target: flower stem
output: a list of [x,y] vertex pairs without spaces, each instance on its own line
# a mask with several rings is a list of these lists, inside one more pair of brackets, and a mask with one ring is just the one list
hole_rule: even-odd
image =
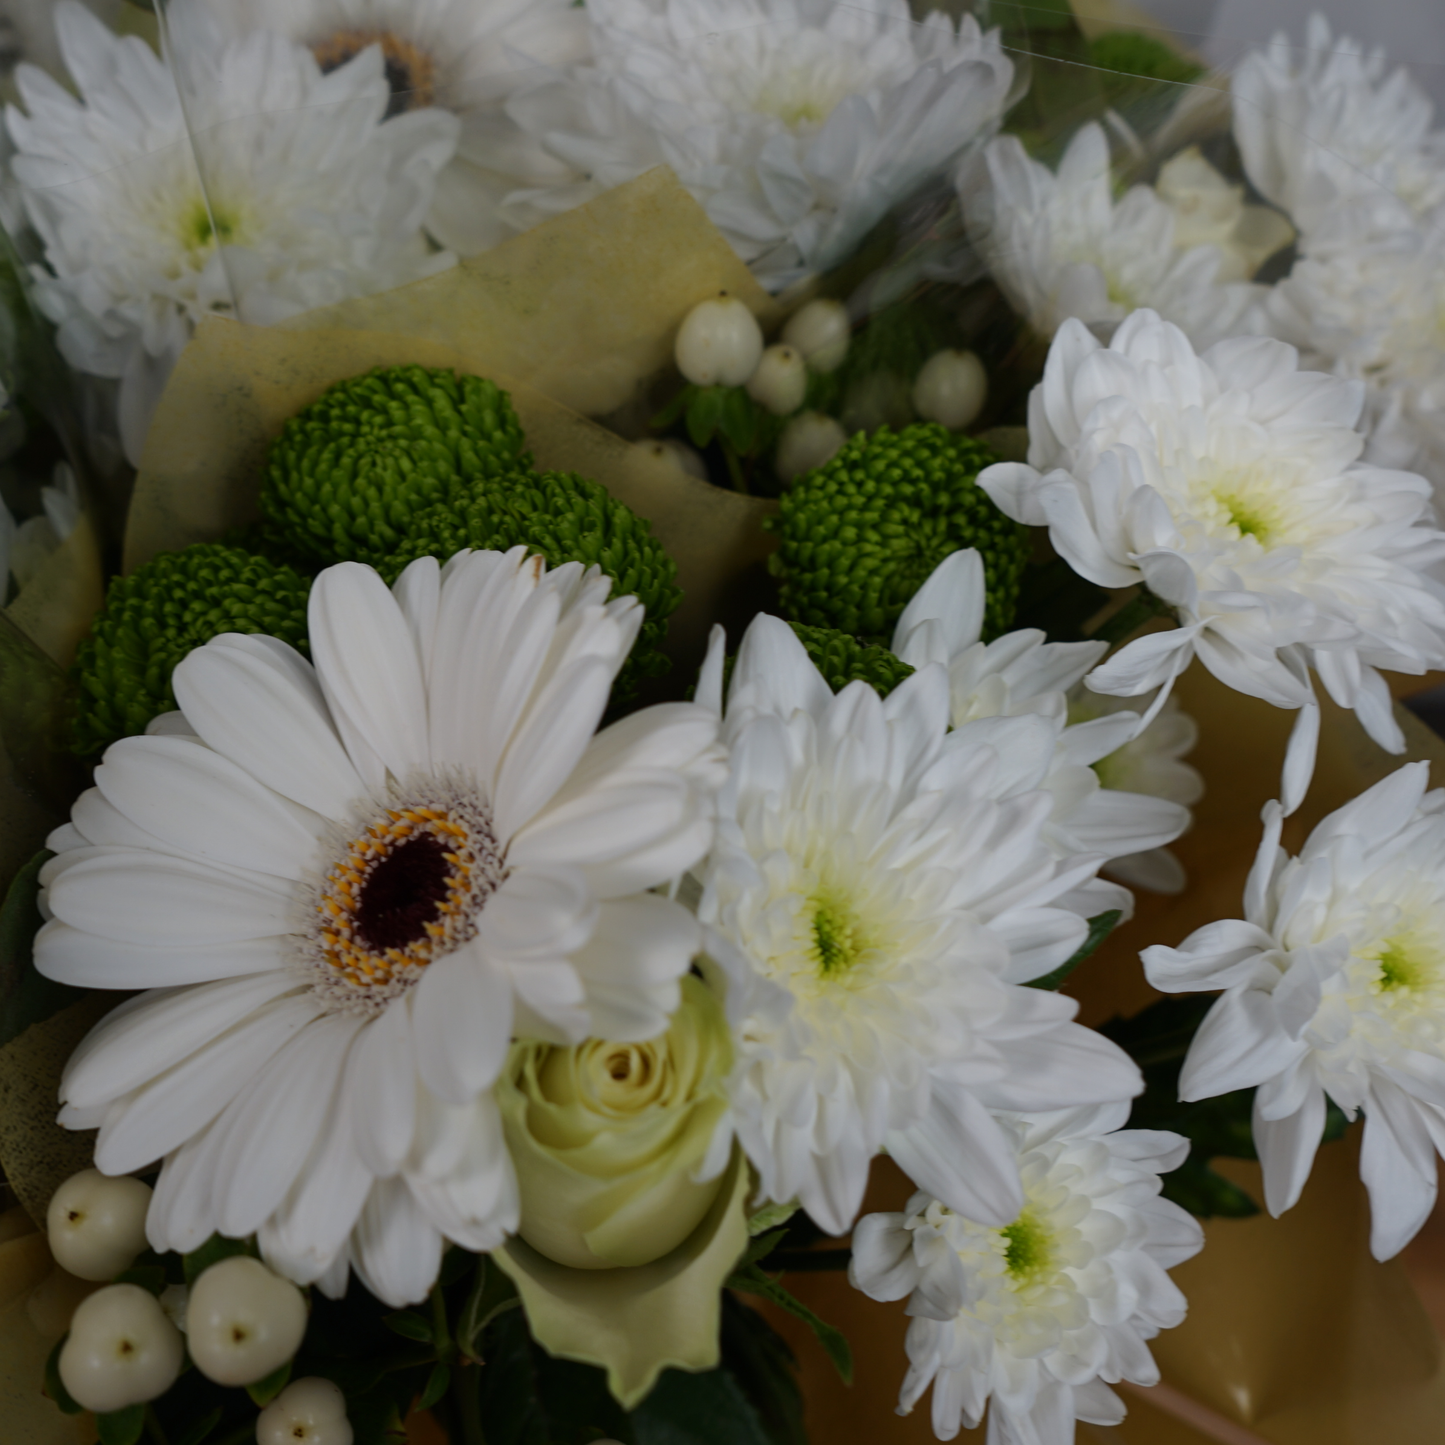
[[440,1283],[433,1285],[430,1297],[432,1312],[433,1342],[437,1358],[444,1363],[451,1364],[455,1350],[449,1327],[445,1300]]
[[750,489],[741,461],[731,444],[726,438],[719,437],[719,445],[728,469],[733,489],[743,495],[750,495]]
[[1173,616],[1173,608],[1146,588],[1141,586],[1136,596],[1105,620],[1091,635],[1090,640],[1103,641],[1113,646],[1120,644],[1148,622],[1158,616]]
[[462,1437],[458,1445],[487,1445],[482,1425],[480,1405],[480,1366],[473,1366],[459,1363],[453,1370],[451,1388],[457,1417],[461,1427]]
[[147,1405],[145,1412],[145,1432],[158,1445],[168,1445],[168,1439],[153,1406]]

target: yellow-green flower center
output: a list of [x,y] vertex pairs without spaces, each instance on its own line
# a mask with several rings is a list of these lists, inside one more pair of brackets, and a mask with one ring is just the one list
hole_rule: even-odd
[[857,917],[847,905],[828,895],[822,895],[813,900],[814,909],[812,923],[813,946],[812,951],[819,973],[825,977],[835,977],[851,969],[867,947]]
[[1383,991],[1415,990],[1433,981],[1437,974],[1440,961],[1427,950],[1421,948],[1410,940],[1392,939],[1386,942],[1378,956],[1379,972],[1378,987]]
[[196,197],[181,217],[180,230],[182,243],[190,252],[204,252],[216,245],[227,245],[238,241],[241,228],[241,218],[235,210],[219,203],[208,204],[204,197]]
[[1029,1282],[1052,1267],[1053,1239],[1051,1231],[1028,1209],[1013,1223],[998,1231],[1005,1242],[1005,1259],[1007,1270],[1012,1278],[1021,1283]]
[[1215,493],[1215,499],[1226,514],[1229,522],[1243,536],[1253,536],[1263,545],[1268,545],[1279,519],[1271,514],[1273,509],[1240,492],[1234,493],[1221,490]]

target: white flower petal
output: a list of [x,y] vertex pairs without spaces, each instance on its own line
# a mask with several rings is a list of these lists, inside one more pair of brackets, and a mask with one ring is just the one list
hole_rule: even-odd
[[468,1104],[496,1079],[503,1065],[512,1024],[512,995],[507,976],[472,945],[428,965],[427,973],[415,990],[412,1001],[416,1065],[419,1078],[440,1098],[455,1105]]

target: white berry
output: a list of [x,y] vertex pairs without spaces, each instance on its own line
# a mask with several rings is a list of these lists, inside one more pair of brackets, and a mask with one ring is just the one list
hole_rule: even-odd
[[126,1177],[109,1177],[92,1168],[71,1176],[54,1192],[47,1213],[48,1242],[53,1256],[61,1267],[78,1278],[94,1281],[109,1280],[129,1267],[146,1246],[145,1219],[153,1191],[144,1182]]
[[847,434],[836,420],[816,412],[805,412],[793,419],[785,429],[779,441],[774,461],[775,472],[783,482],[790,482],[799,476],[824,464],[838,452],[847,440]]
[[743,302],[725,294],[700,303],[690,311],[680,327],[675,345],[676,364],[687,381],[700,386],[741,386],[753,373],[763,352],[763,337],[757,321]]
[[749,396],[776,416],[790,415],[802,405],[807,387],[807,369],[801,353],[791,346],[782,344],[769,347],[763,353],[757,368],[746,385]]
[[645,440],[632,443],[637,452],[680,469],[687,474],[701,480],[708,480],[707,468],[700,454],[686,443],[670,438]]
[[246,1386],[267,1377],[296,1354],[306,1330],[307,1312],[304,1297],[297,1288],[252,1257],[234,1256],[209,1267],[192,1285],[186,1313],[186,1337],[191,1356],[200,1371],[216,1383],[229,1386]]
[[847,356],[851,335],[851,323],[846,306],[839,301],[819,298],[809,302],[795,313],[784,326],[782,340],[802,354],[809,368],[816,372],[827,373],[836,369]]
[[307,1377],[289,1384],[260,1414],[256,1428],[257,1445],[352,1445],[353,1431],[346,1414],[345,1398],[341,1390],[331,1381],[318,1377]]
[[913,408],[923,420],[940,423],[951,430],[959,430],[969,425],[982,410],[988,391],[987,375],[979,358],[970,351],[943,350],[930,357],[918,374],[912,392]]
[[95,1412],[107,1412],[150,1401],[164,1393],[180,1373],[184,1351],[181,1336],[150,1292],[134,1284],[117,1284],[101,1289],[78,1304],[57,1364],[63,1386],[78,1404]]

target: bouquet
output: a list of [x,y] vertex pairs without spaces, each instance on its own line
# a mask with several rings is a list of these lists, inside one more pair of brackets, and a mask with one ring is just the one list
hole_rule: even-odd
[[[0,327],[6,896],[0,918],[0,1159],[16,1208],[0,1218],[0,1322],[20,1443],[803,1445],[810,1420],[787,1336],[814,1334],[845,1390],[863,1342],[826,1318],[814,1280],[843,1281],[878,1319],[907,1317],[896,1396],[944,1441],[983,1426],[992,1445],[1068,1445],[1160,1382],[1151,1345],[1189,1309],[1171,1271],[1205,1250],[1203,1219],[1285,1216],[1357,1141],[1375,1259],[1396,1257],[1432,1212],[1445,1125],[1445,797],[1390,681],[1445,670],[1442,339],[1432,327],[1445,146],[1412,79],[1316,20],[1217,76],[1160,33],[994,0],[961,17],[823,0],[169,0],[158,12],[57,0],[9,82]],[[1205,720],[1262,761],[1272,801],[1217,866],[1249,874],[1194,930],[1107,948],[1142,894],[1191,899],[1202,883],[1170,849],[1221,775],[1186,763],[1201,729],[1183,706],[1202,679],[1244,701]],[[1325,815],[1332,731],[1351,712],[1366,740],[1360,787]],[[1080,1023],[1093,978],[1131,979],[1133,1009]],[[1239,723],[1254,703],[1290,716],[1287,745]],[[1213,1161],[1258,1159],[1255,1192]],[[873,1208],[886,1169],[907,1194]],[[1433,1365],[1409,1400],[1439,1400]]]

